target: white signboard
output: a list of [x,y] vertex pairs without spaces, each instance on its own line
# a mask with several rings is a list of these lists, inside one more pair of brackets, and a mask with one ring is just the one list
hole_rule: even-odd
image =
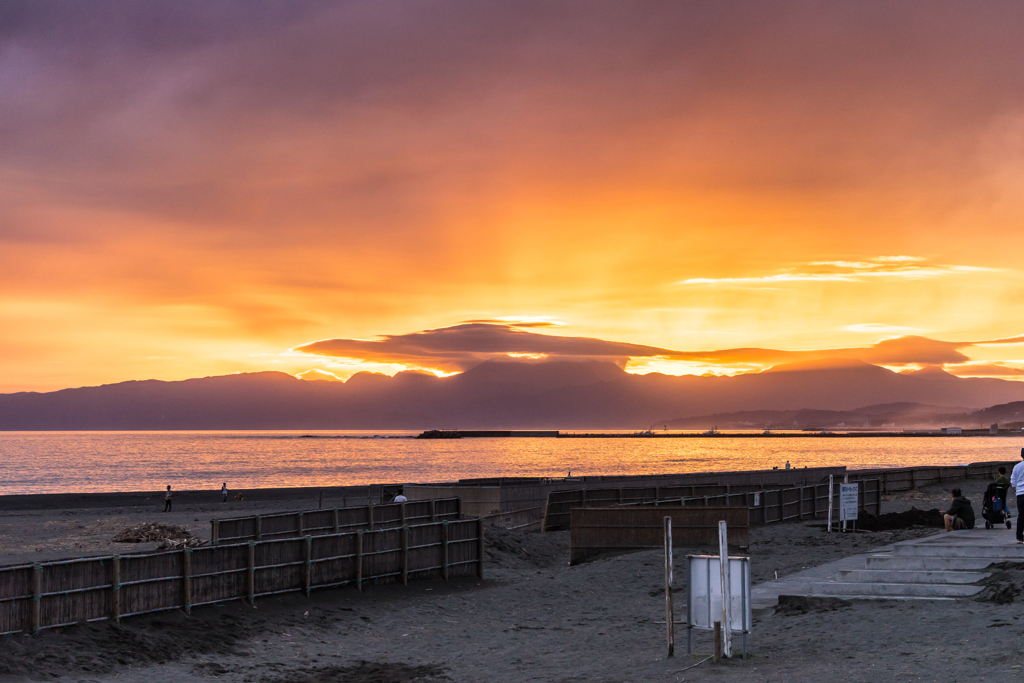
[[858,519],[858,505],[859,483],[844,483],[840,485],[839,516],[840,521],[854,521]]
[[[687,604],[687,618],[688,628],[713,629],[713,623],[722,619],[722,599],[720,561],[718,556],[692,556],[688,558]],[[750,564],[750,557],[729,557],[730,609],[730,624],[732,632],[749,633],[752,622]]]

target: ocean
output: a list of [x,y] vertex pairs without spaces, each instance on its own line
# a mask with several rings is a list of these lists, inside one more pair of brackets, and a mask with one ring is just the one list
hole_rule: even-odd
[[455,440],[416,440],[413,432],[334,432],[328,431],[176,432],[0,432],[0,460],[3,464],[0,495],[43,493],[163,490],[168,483],[178,490],[218,489],[223,481],[231,488],[333,486],[396,482],[433,482],[482,477],[511,476],[621,475],[782,468],[788,460],[793,467],[839,465],[855,468],[956,464],[984,461],[1018,459],[1024,440],[1015,437],[855,438],[618,438],[614,439],[470,438]]

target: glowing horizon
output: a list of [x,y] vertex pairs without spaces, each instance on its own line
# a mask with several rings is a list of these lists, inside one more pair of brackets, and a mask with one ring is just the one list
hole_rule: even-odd
[[[320,340],[377,340],[474,324],[507,325],[528,334],[620,344],[618,361],[631,373],[731,374],[760,371],[784,361],[742,356],[740,349],[774,350],[776,358],[850,357],[900,339],[926,339],[902,356],[876,352],[879,365],[901,371],[937,366],[961,376],[1024,378],[1022,320],[1024,229],[1024,51],[1018,33],[1024,6],[936,2],[924,15],[916,3],[782,3],[769,7],[743,2],[526,2],[497,7],[464,1],[262,5],[226,0],[198,5],[144,4],[127,13],[115,3],[62,6],[14,0],[0,10],[0,320],[0,392],[51,390],[137,379],[174,379],[265,370],[342,379],[362,370],[394,374],[408,368],[448,375],[491,352],[477,347],[456,361],[403,355],[319,356],[294,351]],[[528,346],[495,351],[513,358],[559,357]]]

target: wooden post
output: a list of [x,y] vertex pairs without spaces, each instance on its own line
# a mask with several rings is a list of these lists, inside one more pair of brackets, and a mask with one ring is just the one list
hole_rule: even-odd
[[719,524],[719,546],[722,613],[721,617],[722,625],[722,654],[727,658],[731,658],[731,586],[726,521],[722,520]]
[[256,540],[261,540],[262,536],[262,518],[260,515],[256,515],[255,522]]
[[299,512],[297,513],[298,521],[297,519],[298,525],[298,536],[304,536],[304,513]]
[[32,592],[31,615],[31,627],[33,635],[38,635],[41,630],[41,608],[42,586],[42,566],[38,563],[34,563],[32,567]]
[[667,657],[674,657],[674,614],[672,588],[673,576],[672,518],[666,515],[663,519],[664,533],[664,556],[665,604],[665,612],[667,647]]
[[321,487],[319,491],[319,496],[318,509],[322,509],[323,497],[323,490]]
[[484,524],[484,520],[481,518],[477,518],[477,552],[478,556],[477,573],[479,579],[484,579],[484,555],[485,547]]
[[834,495],[834,477],[830,473],[829,477],[828,488],[828,512],[827,521],[828,533],[832,532],[833,513]]
[[336,534],[339,532],[339,515],[338,508],[333,508],[333,533]]
[[305,595],[309,596],[311,591],[312,567],[312,537],[308,535],[304,537],[303,549],[304,561],[303,583]]
[[447,582],[449,578],[449,549],[448,545],[449,541],[449,523],[446,521],[442,523],[442,578]]
[[211,520],[211,545],[216,545],[219,539],[219,520],[213,519],[215,520]]
[[399,503],[400,511],[400,526],[406,526],[406,503],[402,502]]
[[251,540],[248,544],[247,579],[248,598],[251,606],[255,607],[255,542]]
[[186,547],[183,551],[182,565],[183,571],[183,601],[186,614],[191,614],[192,596],[192,550]]
[[722,633],[722,627],[721,622],[716,621],[713,623],[714,631],[714,662],[717,663],[721,661],[723,652]]
[[[401,576],[403,585],[408,585],[409,546],[408,535],[408,527],[403,525],[401,529],[402,557],[402,572]],[[403,516],[404,519],[404,504],[402,504]]]
[[368,529],[372,531],[374,528],[374,515],[372,501],[367,507],[367,521]]
[[436,500],[431,498],[430,503],[430,520],[432,523],[436,521]]
[[112,584],[111,606],[112,616],[116,623],[120,623],[121,605],[120,593],[121,585],[121,578],[120,555],[113,555],[111,562],[111,586]]
[[361,529],[356,532],[356,555],[355,559],[356,567],[356,586],[358,590],[362,590],[363,560],[363,537],[364,533]]

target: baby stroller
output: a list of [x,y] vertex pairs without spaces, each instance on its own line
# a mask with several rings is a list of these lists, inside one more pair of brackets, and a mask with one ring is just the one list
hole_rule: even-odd
[[1005,523],[1007,528],[1012,528],[1009,509],[1006,502],[1009,488],[1009,484],[999,484],[992,482],[986,489],[982,506],[982,515],[985,520],[985,529],[992,529],[995,525]]

